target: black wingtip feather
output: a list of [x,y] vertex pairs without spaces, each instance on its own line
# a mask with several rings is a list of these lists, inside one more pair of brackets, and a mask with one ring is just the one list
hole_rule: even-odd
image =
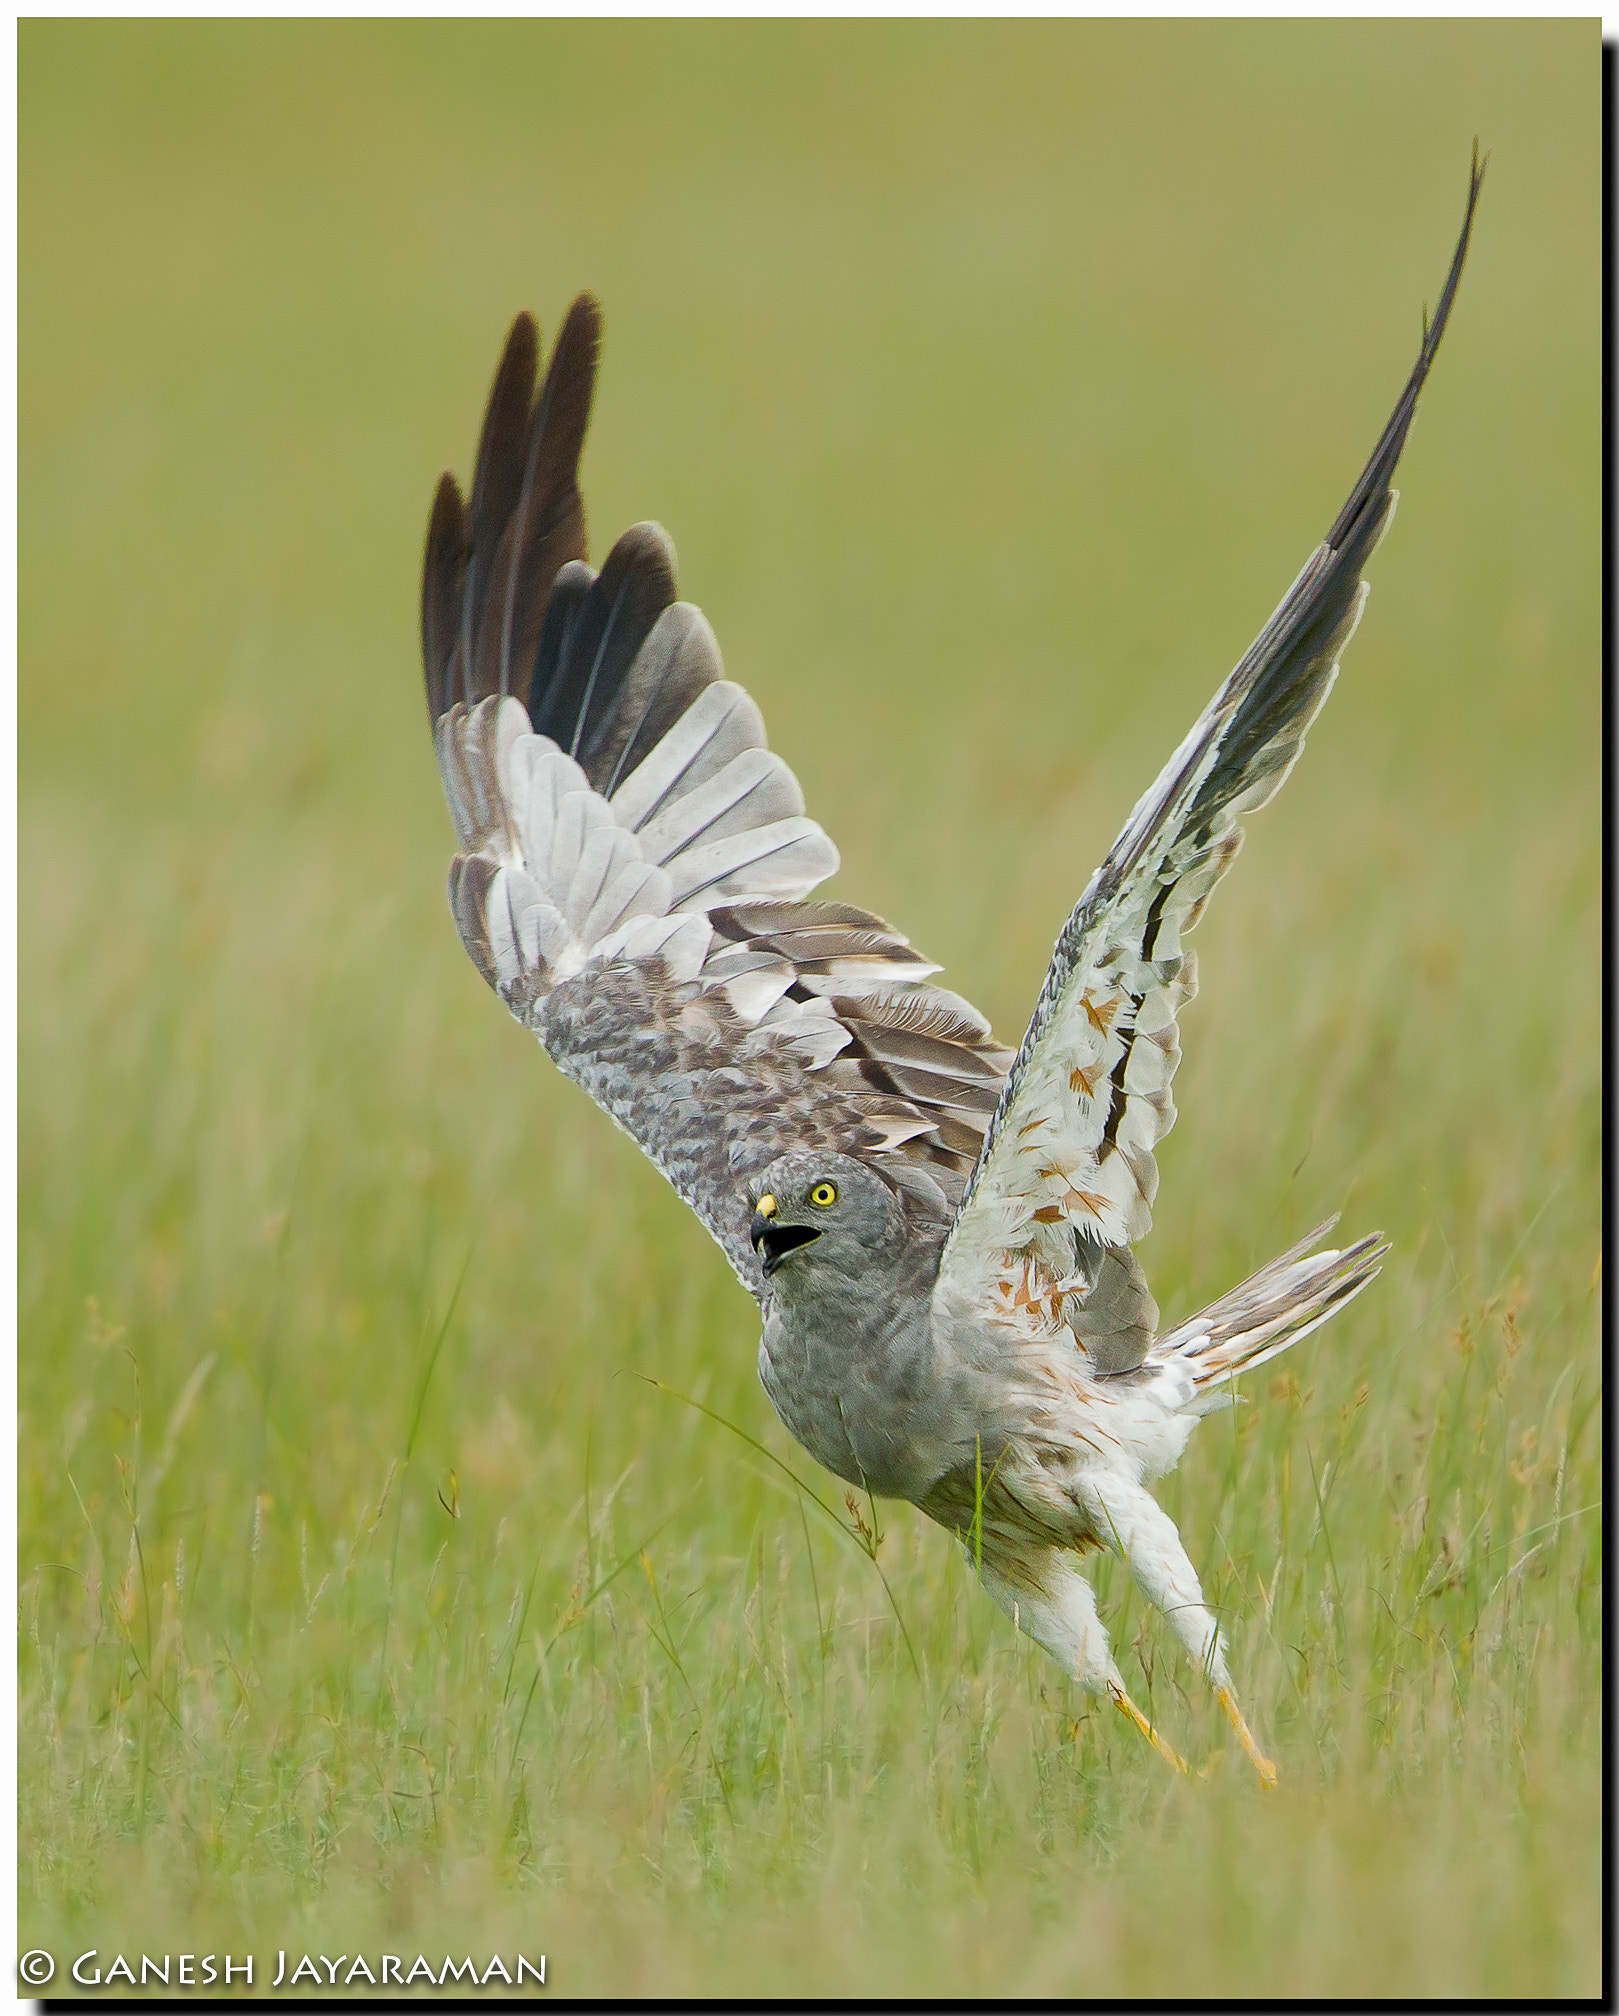
[[421,625],[424,672],[430,721],[435,723],[452,702],[451,669],[459,624],[465,556],[464,504],[455,477],[446,471],[436,488],[427,530],[423,563]]
[[1415,411],[1418,398],[1445,333],[1465,263],[1488,158],[1480,155],[1477,138],[1473,142],[1469,190],[1463,222],[1442,291],[1431,320],[1424,308],[1422,341],[1417,359],[1394,410],[1366,466],[1324,541],[1334,552],[1349,542],[1369,512],[1380,517]]
[[601,315],[593,296],[581,295],[573,302],[554,346],[545,378],[526,423],[516,495],[491,566],[474,655],[474,683],[477,693],[521,694],[529,680],[550,599],[562,568],[585,557],[587,542],[584,504],[578,486],[578,466],[589,421],[600,351]]
[[1254,767],[1265,747],[1291,729],[1303,727],[1320,704],[1338,652],[1354,620],[1361,575],[1393,509],[1392,478],[1410,428],[1419,395],[1445,333],[1466,258],[1485,169],[1475,139],[1466,211],[1447,276],[1431,321],[1425,316],[1420,353],[1374,450],[1324,542],[1228,682],[1241,696],[1222,738],[1218,759],[1196,794],[1191,815],[1195,828],[1205,829],[1226,804],[1257,781]]
[[521,480],[524,439],[531,409],[538,362],[539,332],[535,318],[525,310],[514,318],[496,371],[480,435],[471,499],[471,517],[475,543],[491,539],[491,527],[497,535],[514,508]]
[[525,686],[558,569],[585,553],[585,517],[576,480],[600,352],[602,317],[593,295],[580,294],[567,314],[536,398],[540,345],[538,325],[526,310],[513,320],[495,373],[480,435],[470,500],[464,502],[451,477],[443,478],[435,495],[424,556],[421,632],[429,709],[434,721],[454,703]]

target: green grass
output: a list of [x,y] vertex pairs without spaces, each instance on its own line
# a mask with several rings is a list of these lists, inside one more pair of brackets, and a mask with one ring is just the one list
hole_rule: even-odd
[[[240,27],[53,22],[21,28],[20,1945],[242,1952],[546,1951],[556,1990],[1590,1995],[1600,1985],[1599,98],[1595,24]],[[459,951],[441,894],[449,843],[418,697],[414,575],[434,476],[468,464],[495,347],[512,312],[598,289],[610,332],[586,479],[597,543],[652,513],[845,860],[834,890],[895,918],[1015,1041],[1068,905],[1140,792],[1328,524],[1394,398],[1450,253],[1474,131],[1494,150],[1472,262],[1400,479],[1406,496],[1332,705],[1208,915],[1148,1267],[1167,1316],[1191,1309],[1334,1209],[1395,1242],[1377,1286],[1202,1429],[1164,1493],[1232,1635],[1239,1688],[1283,1775],[1267,1799],[1160,1622],[1107,1563],[1097,1573],[1127,1678],[1202,1773],[1183,1783],[1003,1622],[942,1533],[889,1506],[874,1564],[851,1539],[840,1490],[791,1447],[754,1381],[755,1314],[685,1209],[494,1003]],[[791,1465],[828,1517],[713,1414]]]

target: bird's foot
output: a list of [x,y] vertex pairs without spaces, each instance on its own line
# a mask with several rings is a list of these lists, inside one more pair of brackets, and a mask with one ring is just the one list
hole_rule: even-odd
[[1160,1735],[1119,1684],[1110,1682],[1109,1693],[1116,1707],[1132,1721],[1160,1755],[1178,1772],[1186,1775],[1188,1767],[1177,1753]]
[[1264,1790],[1274,1790],[1277,1783],[1277,1771],[1274,1763],[1261,1752],[1230,1690],[1222,1687],[1217,1692],[1217,1699],[1258,1773]]

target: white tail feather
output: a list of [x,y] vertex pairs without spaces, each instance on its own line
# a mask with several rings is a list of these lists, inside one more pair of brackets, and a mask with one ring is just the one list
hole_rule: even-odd
[[1310,1251],[1337,1223],[1335,1216],[1212,1304],[1151,1345],[1149,1363],[1178,1360],[1193,1382],[1189,1411],[1202,1414],[1225,1400],[1221,1388],[1238,1374],[1256,1368],[1291,1347],[1356,1296],[1376,1275],[1390,1247],[1374,1232],[1345,1250]]

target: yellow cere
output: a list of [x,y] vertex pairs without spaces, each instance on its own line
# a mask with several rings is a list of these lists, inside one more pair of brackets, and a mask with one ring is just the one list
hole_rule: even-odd
[[771,1218],[775,1216],[777,1211],[777,1202],[772,1193],[765,1193],[760,1198],[756,1207],[757,1213],[766,1218]]

